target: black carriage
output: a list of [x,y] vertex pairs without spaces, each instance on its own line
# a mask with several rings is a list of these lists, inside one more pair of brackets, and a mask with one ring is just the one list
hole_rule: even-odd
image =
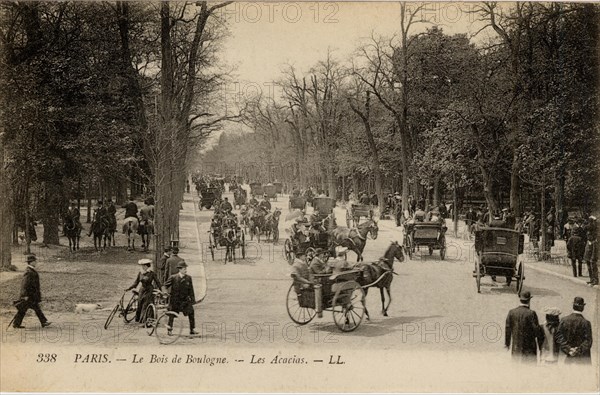
[[319,221],[323,221],[325,226],[326,230],[330,230],[336,226],[334,210],[336,203],[335,199],[327,197],[314,197],[312,205],[314,209],[314,212],[318,214],[315,219]]
[[236,218],[233,216],[226,216],[221,218],[217,217],[213,218],[210,231],[209,232],[209,248],[212,260],[214,260],[216,250],[220,247],[226,247],[225,262],[230,261],[235,261],[236,257],[236,250],[239,250],[243,260],[245,257],[245,232],[239,225]]
[[200,209],[204,208],[209,209],[214,205],[216,201],[220,200],[221,196],[221,193],[218,187],[206,187],[200,190],[200,194],[201,194],[199,206]]
[[412,259],[412,255],[423,246],[428,248],[429,255],[432,255],[434,250],[439,250],[441,260],[445,259],[446,246],[445,241],[445,235],[447,228],[442,222],[415,222],[409,221],[405,223],[404,230],[404,247],[410,259]]
[[269,199],[277,200],[277,197],[276,186],[272,184],[267,184],[262,186],[263,194],[266,194]]
[[348,332],[355,330],[362,322],[365,311],[365,292],[357,281],[362,272],[358,270],[349,270],[336,274],[315,274],[315,285],[306,287],[295,281],[290,287],[287,295],[286,304],[288,314],[292,321],[299,325],[305,325],[312,321],[315,316],[322,317],[323,311],[331,311],[336,325],[341,331]]
[[302,196],[291,196],[289,199],[289,209],[290,211],[295,209],[304,210],[305,210],[307,202],[306,198]]
[[263,194],[263,187],[261,183],[251,183],[250,186],[251,190],[251,194],[255,196],[259,196]]
[[276,189],[276,193],[280,195],[283,193],[283,184],[279,182],[276,182],[272,184],[274,185]]
[[361,217],[369,219],[373,219],[373,206],[369,205],[359,204],[352,204],[346,211],[346,223],[347,227],[352,227],[350,226],[356,227],[359,225]]
[[522,257],[524,246],[524,236],[518,232],[510,229],[500,228],[484,228],[475,232],[475,268],[473,276],[476,278],[477,292],[480,293],[481,283],[481,278],[487,275],[495,282],[496,276],[505,277],[509,286],[514,278],[516,281],[516,291],[519,296],[522,290],[524,279],[524,265]]

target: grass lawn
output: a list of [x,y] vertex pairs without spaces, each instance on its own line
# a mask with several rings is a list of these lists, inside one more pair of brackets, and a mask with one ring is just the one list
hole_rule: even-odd
[[[132,284],[139,270],[136,264],[140,258],[153,258],[152,253],[146,254],[138,251],[134,252],[128,252],[122,247],[114,247],[104,252],[95,252],[92,248],[86,247],[73,254],[64,249],[57,250],[46,257],[39,263],[37,268],[40,275],[42,298],[42,310],[50,312],[59,312],[74,311],[75,304],[82,303],[100,303],[105,307],[112,304],[119,299],[124,289]],[[18,299],[22,275],[18,276],[2,283],[0,290],[0,310],[3,315],[9,316],[15,312],[12,301]]]

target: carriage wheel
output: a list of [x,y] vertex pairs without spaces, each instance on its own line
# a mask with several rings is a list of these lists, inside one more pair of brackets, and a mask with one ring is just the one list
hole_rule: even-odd
[[517,292],[518,296],[520,296],[522,291],[524,279],[525,279],[524,274],[524,266],[522,262],[519,262],[519,267],[518,265],[516,284]]
[[475,268],[476,274],[476,280],[477,292],[480,293],[481,283],[481,264],[479,258],[476,258],[476,264]]
[[349,332],[355,330],[361,323],[365,313],[365,294],[361,286],[356,281],[349,281],[342,284],[334,296],[332,307],[334,322],[339,329],[344,332]]
[[155,305],[151,303],[151,304],[147,306],[145,314],[145,319],[144,326],[146,330],[146,333],[150,336],[154,333],[157,316],[156,311],[156,309]]
[[294,252],[292,243],[290,239],[289,238],[285,240],[284,245],[284,251],[285,257],[289,265],[293,265],[295,258],[295,254]]
[[314,309],[307,307],[301,307],[299,299],[293,284],[289,288],[286,301],[286,306],[288,314],[292,321],[299,325],[304,325],[309,323],[316,316],[316,312]]

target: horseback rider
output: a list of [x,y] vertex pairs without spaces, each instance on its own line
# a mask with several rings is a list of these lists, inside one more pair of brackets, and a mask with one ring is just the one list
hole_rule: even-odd
[[103,200],[98,200],[97,203],[98,207],[95,209],[92,224],[88,233],[88,237],[90,237],[92,233],[92,229],[94,228],[94,224],[99,222],[102,221],[106,222],[106,226],[108,226],[108,212],[106,208],[103,204]]
[[74,226],[81,228],[80,216],[80,212],[78,208],[74,202],[70,202],[66,217],[72,221]]
[[137,204],[133,201],[133,197],[131,195],[128,200],[128,202],[125,206],[125,218],[130,218],[130,217],[138,219],[138,208]]
[[254,194],[252,194],[251,198],[248,203],[249,207],[257,207],[259,203]]

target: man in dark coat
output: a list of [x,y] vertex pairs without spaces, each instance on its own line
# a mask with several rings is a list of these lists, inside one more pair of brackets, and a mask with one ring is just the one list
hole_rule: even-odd
[[[187,275],[187,264],[182,260],[177,266],[179,272],[169,277],[164,286],[169,289],[170,299],[168,309],[177,313],[181,312],[189,318],[190,334],[195,335],[200,333],[195,331],[195,319],[193,306],[196,302],[191,276]],[[168,334],[171,336],[174,316],[169,316],[168,329]]]
[[164,250],[163,256],[160,259],[157,266],[158,275],[160,280],[164,282],[168,277],[167,275],[166,277],[167,267],[167,261],[171,256],[172,248],[167,246]]
[[232,212],[233,208],[227,197],[225,197],[223,202],[220,207],[221,211],[225,213],[229,213]]
[[537,363],[537,357],[538,343],[541,345],[543,333],[538,320],[537,314],[529,307],[531,296],[530,292],[527,291],[522,293],[520,299],[521,305],[509,311],[506,321],[505,338],[505,346],[507,349],[512,346],[512,356],[514,360],[526,363]]
[[104,222],[104,224],[107,228],[109,225],[109,221],[107,208],[104,205],[102,200],[98,200],[97,203],[98,207],[96,209],[94,213],[92,224],[88,233],[88,237],[90,237],[92,233],[94,228],[94,224],[98,222]]
[[35,269],[37,258],[33,255],[28,255],[27,260],[28,266],[24,274],[21,285],[20,298],[15,304],[18,310],[13,320],[13,328],[24,328],[22,322],[28,309],[32,309],[36,314],[43,328],[51,324],[44,315],[39,305],[41,301],[41,293],[39,275]]
[[587,240],[585,248],[584,256],[584,260],[588,267],[590,281],[587,283],[591,286],[598,285],[599,281],[598,272],[598,251],[597,226],[596,217],[590,215],[588,224],[585,227]]
[[134,217],[132,218],[137,218],[138,211],[138,207],[134,201],[133,202],[133,197],[130,197],[127,204],[125,206],[125,218]]
[[171,255],[166,261],[164,276],[164,282],[171,276],[178,273],[178,263],[185,261],[178,256],[179,250],[177,247],[173,247]]
[[[582,271],[583,261],[585,249],[585,241],[582,236],[583,236],[583,232],[582,228],[578,227],[571,232],[567,242],[567,247],[568,257],[571,261],[572,268],[574,277],[582,276]],[[577,268],[577,262],[578,264],[578,271]]]
[[573,313],[563,318],[560,322],[557,333],[557,340],[560,345],[561,349],[567,356],[565,363],[570,364],[578,363],[591,364],[591,349],[593,340],[591,323],[582,316],[585,304],[583,297],[575,297],[573,304]]

